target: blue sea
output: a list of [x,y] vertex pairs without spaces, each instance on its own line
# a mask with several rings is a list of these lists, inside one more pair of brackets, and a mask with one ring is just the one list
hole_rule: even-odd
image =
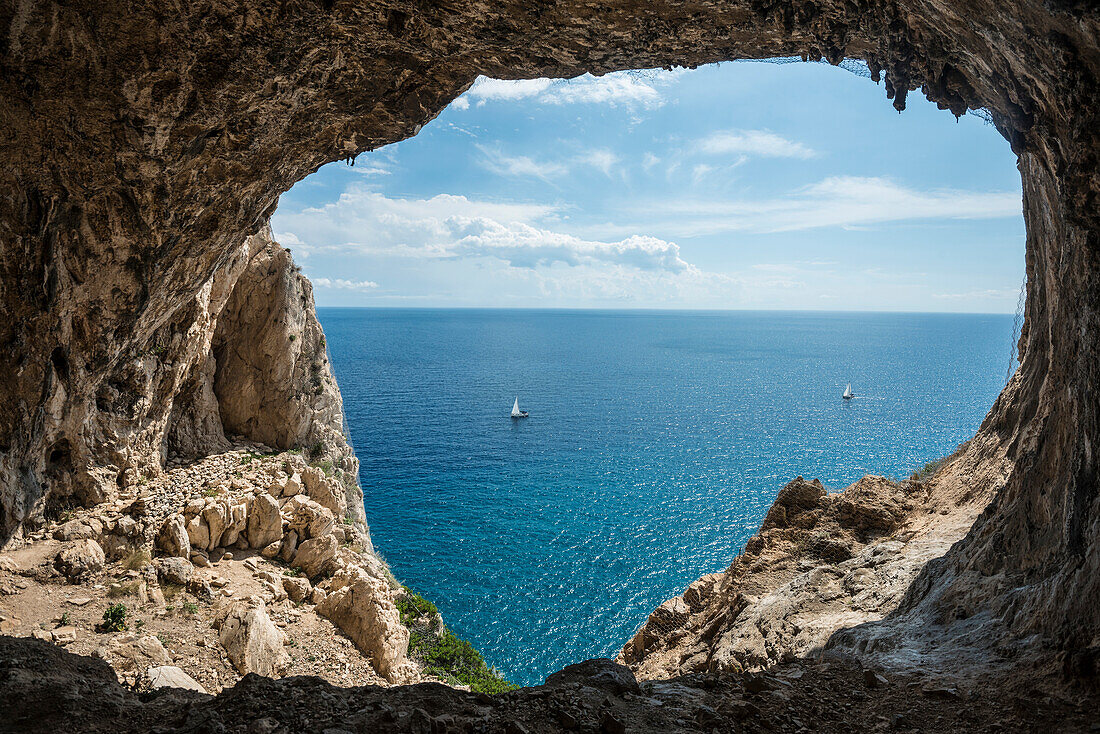
[[[703,574],[723,570],[755,530],[781,486],[799,474],[839,490],[868,473],[902,477],[972,436],[1002,387],[1010,358],[1013,318],[997,315],[862,313],[319,309],[355,448],[374,542],[398,578],[436,603],[453,631],[473,642],[493,665],[515,683],[532,684],[573,661],[614,654],[655,607]],[[531,417],[514,421],[508,417],[515,397]],[[859,397],[847,403],[840,397],[848,380]]]

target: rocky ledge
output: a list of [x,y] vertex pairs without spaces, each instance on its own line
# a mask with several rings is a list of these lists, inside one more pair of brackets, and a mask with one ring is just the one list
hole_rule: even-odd
[[[782,488],[759,529],[725,572],[706,575],[658,607],[620,652],[619,660],[641,678],[655,679],[693,673],[757,670],[797,658],[820,655],[837,632],[880,621],[895,613],[920,571],[964,537],[1011,469],[1004,456],[987,456],[979,477],[965,460],[966,444],[952,456],[932,464],[903,482],[869,475],[840,492],[828,493],[818,480],[795,479]],[[952,674],[945,657],[898,654],[899,641],[878,651],[861,649],[861,658],[921,676],[933,670],[936,678]],[[987,672],[992,660],[980,659]]]
[[299,452],[278,453],[258,444],[238,444],[235,450],[172,469],[148,481],[137,477],[130,491],[114,502],[75,512],[29,537],[21,547],[0,554],[0,632],[51,642],[107,662],[124,683],[137,688],[181,687],[216,693],[252,672],[266,676],[313,674],[337,685],[412,683],[428,678],[408,655],[410,628],[445,632],[433,606],[424,621],[403,602],[408,594],[370,548],[365,530],[348,511],[344,481],[325,462],[312,467]]

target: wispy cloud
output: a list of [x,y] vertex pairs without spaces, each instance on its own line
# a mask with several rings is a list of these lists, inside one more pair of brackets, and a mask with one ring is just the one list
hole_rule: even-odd
[[528,156],[509,156],[496,149],[492,149],[485,146],[477,145],[478,150],[482,153],[481,164],[489,171],[498,175],[514,177],[528,177],[546,180],[564,175],[569,172],[569,167],[563,163],[551,161],[538,161]]
[[966,301],[983,300],[1014,300],[1018,298],[1019,291],[1014,288],[1005,288],[1001,289],[994,289],[974,290],[965,292],[953,293],[935,293],[931,296],[937,299]]
[[644,206],[632,207],[635,223],[622,226],[627,230],[642,226],[662,232],[675,231],[679,237],[736,232],[764,233],[806,230],[829,227],[853,227],[899,221],[939,219],[989,219],[1020,216],[1022,209],[1020,194],[1015,192],[981,192],[947,189],[921,190],[904,186],[886,178],[842,177],[828,178],[783,196],[762,199],[718,200],[685,198],[646,202]]
[[816,155],[815,151],[800,143],[765,130],[727,130],[712,133],[696,142],[694,148],[698,152],[710,155],[735,155],[749,157],[789,158],[807,159]]
[[323,277],[312,277],[310,279],[314,286],[325,288],[360,291],[370,290],[379,287],[378,283],[371,281],[357,281],[338,278],[334,279]]
[[498,148],[478,145],[477,149],[482,153],[480,164],[489,171],[501,176],[535,178],[547,181],[565,176],[578,167],[590,167],[610,177],[613,169],[619,162],[619,156],[608,149],[591,149],[557,160],[539,160],[523,155],[507,155]]
[[539,104],[565,105],[570,104],[593,104],[649,108],[659,107],[664,103],[654,77],[634,72],[617,72],[598,77],[587,74],[568,80],[554,80],[543,78],[527,80],[503,80],[479,77],[467,92],[452,103],[457,109],[468,109],[471,103],[481,106],[494,101],[513,101],[526,100]]

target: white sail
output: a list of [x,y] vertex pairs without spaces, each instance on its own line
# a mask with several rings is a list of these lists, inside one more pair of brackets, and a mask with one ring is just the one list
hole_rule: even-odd
[[511,417],[521,417],[522,414],[519,408],[518,403],[518,396],[517,396],[514,403],[511,413]]
[[851,385],[849,382],[842,397],[849,398],[853,396],[853,394],[851,390]]

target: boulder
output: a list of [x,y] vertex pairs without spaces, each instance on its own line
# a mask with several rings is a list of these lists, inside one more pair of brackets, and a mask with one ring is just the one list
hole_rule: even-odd
[[334,479],[326,475],[320,468],[309,466],[301,470],[301,477],[307,496],[332,512],[335,517],[341,518],[346,514],[347,508],[346,494],[342,485]]
[[149,668],[146,673],[150,689],[171,688],[177,688],[207,693],[204,687],[180,668],[170,665],[163,665]]
[[246,532],[247,520],[247,505],[242,503],[228,505],[226,508],[226,527],[217,545],[219,546],[226,547],[233,545],[237,540],[241,534]]
[[65,576],[71,579],[81,579],[102,570],[106,560],[105,554],[102,548],[96,541],[89,538],[85,538],[73,542],[63,547],[58,553],[54,561],[55,568]]
[[201,516],[208,529],[208,542],[204,549],[210,550],[221,545],[221,539],[231,527],[230,510],[229,505],[220,501],[209,505],[202,511]]
[[178,514],[171,514],[163,521],[156,535],[156,547],[166,555],[186,559],[190,556],[191,546],[190,540],[183,517]]
[[134,634],[112,638],[106,649],[106,654],[101,653],[101,657],[112,659],[115,667],[122,670],[144,671],[152,666],[171,664],[171,658],[157,637],[150,635],[138,635]]
[[359,650],[369,657],[372,665],[380,675],[392,681],[396,680],[399,667],[405,662],[409,639],[409,630],[402,624],[387,582],[367,575],[360,569],[351,567],[339,571],[332,580],[328,596],[317,605],[316,612],[331,621],[353,640]]
[[897,485],[884,478],[869,476],[861,479],[854,485],[848,488],[840,495],[838,509],[839,522],[841,526],[854,531],[865,538],[891,533],[898,528],[901,521],[911,508],[911,504],[898,489]]
[[310,538],[299,545],[294,557],[293,563],[305,573],[310,579],[334,573],[336,567],[336,559],[338,548],[338,544],[335,538],[329,534],[321,537]]
[[154,561],[158,582],[183,586],[187,584],[194,571],[194,567],[187,559],[174,556],[165,558],[159,558]]
[[210,532],[208,527],[201,514],[196,514],[188,519],[185,527],[189,540],[190,546],[196,550],[206,550],[210,548]]
[[762,527],[766,529],[773,527],[784,528],[795,524],[806,527],[813,525],[811,518],[807,518],[802,522],[795,522],[799,516],[820,508],[828,494],[818,479],[808,483],[801,476],[782,487],[768,513]]
[[282,585],[288,596],[294,603],[300,603],[308,599],[311,593],[312,589],[311,585],[308,579],[300,577],[288,577],[284,576],[282,579]]
[[53,537],[58,540],[67,541],[82,539],[97,538],[103,531],[103,525],[97,518],[84,518],[71,520],[58,527],[53,533]]
[[330,510],[304,495],[299,494],[292,497],[283,509],[289,520],[289,530],[296,531],[300,539],[317,538],[328,534],[335,522],[335,518]]
[[248,507],[247,526],[246,535],[250,548],[265,548],[282,538],[282,519],[278,503],[268,494],[259,494],[252,497]]
[[253,599],[231,602],[219,614],[215,621],[219,639],[235,669],[241,674],[255,673],[267,676],[280,675],[289,668],[291,661],[284,648],[284,635],[271,620],[262,601]]

